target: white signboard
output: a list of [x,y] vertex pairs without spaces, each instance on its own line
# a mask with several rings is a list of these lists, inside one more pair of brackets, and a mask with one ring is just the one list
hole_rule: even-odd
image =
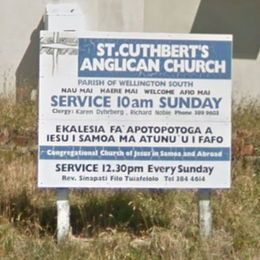
[[38,183],[40,187],[151,188],[230,188],[231,128],[231,77],[232,37],[228,35],[201,35],[96,33],[54,32],[42,31],[40,47],[39,134],[39,144]]

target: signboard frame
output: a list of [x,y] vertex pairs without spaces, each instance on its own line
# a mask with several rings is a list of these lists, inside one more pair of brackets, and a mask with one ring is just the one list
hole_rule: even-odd
[[[231,184],[230,177],[231,143],[231,75],[232,39],[231,35],[150,34],[118,33],[52,32],[41,31],[39,127],[39,164],[38,187],[67,188],[71,187],[88,188],[229,188]],[[194,62],[194,69],[188,68],[188,72],[170,72],[165,70],[174,70],[174,66],[185,66],[185,61]]]

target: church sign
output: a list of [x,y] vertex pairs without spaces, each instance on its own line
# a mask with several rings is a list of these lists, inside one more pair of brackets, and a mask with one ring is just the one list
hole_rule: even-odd
[[227,35],[158,34],[118,33],[104,33],[56,32],[42,31],[40,43],[39,134],[38,187],[123,188],[230,188],[231,128],[231,77],[232,37]]

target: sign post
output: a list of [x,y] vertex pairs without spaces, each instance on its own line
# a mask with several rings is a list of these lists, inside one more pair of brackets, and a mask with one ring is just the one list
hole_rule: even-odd
[[58,189],[57,190],[57,203],[56,201],[57,207],[57,239],[58,243],[60,243],[67,239],[69,235],[70,231],[70,213],[69,194],[69,189],[64,189],[60,188]]
[[[58,60],[58,56],[61,48],[64,48],[59,40],[59,35],[58,31],[62,31],[71,30],[69,31],[81,30],[83,29],[82,25],[84,24],[83,17],[77,5],[73,4],[49,4],[46,8],[46,12],[44,22],[44,29],[51,32],[57,31],[53,35],[52,40],[46,43],[41,46],[41,51],[48,49],[51,53],[53,61],[52,66],[52,73],[54,74],[57,68]],[[58,188],[57,191],[57,239],[58,243],[63,242],[69,236],[70,228],[70,214],[69,193],[69,189],[65,188]]]
[[202,238],[206,238],[211,234],[212,230],[212,217],[211,200],[211,191],[209,190],[203,189],[205,190],[199,190],[198,194],[199,210],[199,218],[200,234]]
[[[216,189],[229,188],[231,183],[230,173],[231,143],[231,77],[232,37],[228,35],[156,34],[89,32],[59,32],[58,41],[53,32],[41,31],[39,129],[39,166],[38,183],[39,187],[63,188],[103,188]],[[210,226],[209,193],[202,192],[200,202],[201,216],[206,229]],[[58,51],[53,51],[54,46]]]

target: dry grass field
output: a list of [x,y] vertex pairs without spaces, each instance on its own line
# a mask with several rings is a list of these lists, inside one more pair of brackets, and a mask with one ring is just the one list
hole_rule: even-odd
[[71,208],[71,224],[73,232],[71,240],[62,245],[56,245],[56,201],[55,192],[51,190],[37,189],[36,184],[37,174],[36,170],[37,160],[37,113],[34,103],[17,104],[0,97],[0,259],[139,259],[260,259],[260,116],[260,104],[245,104],[241,106],[234,106],[233,119],[233,148],[232,171],[232,189],[223,191],[213,191],[212,196],[213,218],[213,232],[210,238],[206,240],[201,239],[199,235],[197,204],[197,193],[193,191],[140,191],[100,190],[72,190],[70,194]]

